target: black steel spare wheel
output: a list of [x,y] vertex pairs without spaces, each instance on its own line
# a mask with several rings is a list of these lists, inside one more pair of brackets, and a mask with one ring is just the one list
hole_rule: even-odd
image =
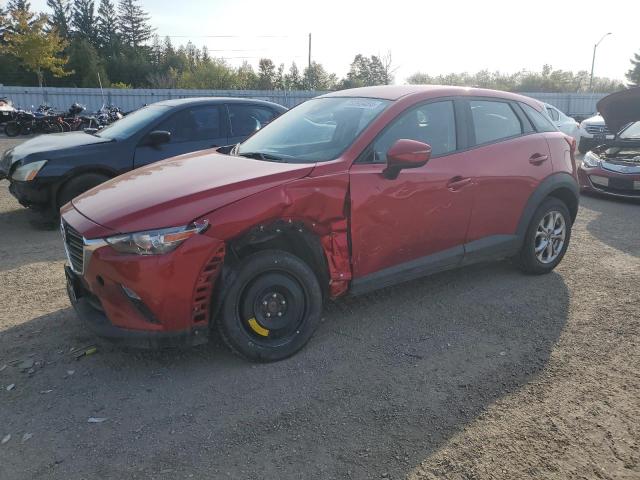
[[275,346],[286,343],[297,333],[306,313],[307,296],[305,290],[297,279],[285,272],[271,271],[261,275],[243,289],[239,310],[240,318],[245,319],[244,325],[249,335],[253,337],[256,342],[269,346]]
[[290,356],[306,344],[319,324],[322,306],[322,295],[318,281],[314,273],[306,263],[299,258],[286,252],[274,250],[267,250],[252,255],[242,260],[235,270],[235,276],[225,295],[222,315],[218,322],[220,332],[231,349],[249,359],[259,361],[270,361],[279,360]]

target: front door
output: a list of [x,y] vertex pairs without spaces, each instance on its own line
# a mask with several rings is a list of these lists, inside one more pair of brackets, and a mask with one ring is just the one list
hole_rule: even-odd
[[148,145],[144,138],[135,150],[134,164],[135,168],[175,156],[196,151],[219,147],[227,144],[226,121],[226,114],[222,105],[188,107],[173,114],[159,123],[153,130],[162,130],[170,132],[171,138],[168,143],[159,145]]
[[[351,230],[353,274],[353,290],[365,290],[390,284],[459,263],[463,257],[465,237],[472,207],[472,181],[468,155],[459,151],[461,126],[456,127],[454,100],[429,102],[400,114],[377,138],[350,170]],[[397,139],[410,139],[428,143],[432,148],[432,157],[424,167],[402,170],[396,179],[387,179],[382,174],[386,161],[386,152]]]

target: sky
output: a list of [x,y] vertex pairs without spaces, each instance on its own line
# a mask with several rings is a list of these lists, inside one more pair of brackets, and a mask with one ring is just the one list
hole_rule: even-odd
[[[198,47],[207,46],[212,56],[225,58],[234,66],[246,59],[255,66],[261,56],[272,58],[276,64],[296,62],[301,68],[307,65],[308,34],[312,33],[311,57],[342,78],[356,54],[373,55],[391,54],[397,83],[404,83],[407,76],[419,71],[433,75],[454,72],[474,72],[484,69],[512,73],[523,69],[540,71],[545,63],[562,70],[590,70],[594,44],[605,34],[610,32],[597,49],[595,75],[623,80],[634,52],[640,52],[640,36],[637,25],[640,4],[637,0],[581,1],[553,0],[520,1],[477,0],[473,1],[395,0],[391,1],[333,0],[310,2],[287,0],[140,0],[141,6],[150,13],[152,24],[160,37],[171,36],[175,45],[191,40]],[[46,0],[30,0],[34,9],[46,11]]]

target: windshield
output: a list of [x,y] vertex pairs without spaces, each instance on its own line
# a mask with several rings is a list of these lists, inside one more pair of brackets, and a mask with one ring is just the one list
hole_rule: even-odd
[[640,139],[640,121],[637,121],[628,126],[619,136],[619,138],[624,139]]
[[134,134],[165,113],[169,107],[163,106],[157,106],[151,105],[140,109],[130,114],[115,122],[96,133],[97,136],[114,140],[122,140]]
[[391,101],[379,99],[346,97],[327,97],[309,100],[286,113],[257,132],[238,147],[236,154],[271,161],[300,162],[323,162],[337,158],[351,145],[356,138],[384,109]]

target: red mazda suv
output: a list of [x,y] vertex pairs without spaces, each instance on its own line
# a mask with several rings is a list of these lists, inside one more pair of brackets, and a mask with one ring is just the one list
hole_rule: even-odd
[[539,275],[553,270],[566,252],[578,206],[579,193],[574,156],[575,142],[551,125],[538,101],[518,95],[482,89],[433,86],[382,86],[339,91],[307,101],[278,118],[225,155],[212,150],[186,154],[126,173],[81,195],[61,209],[61,228],[69,262],[65,268],[69,296],[80,318],[99,335],[137,346],[190,345],[205,342],[214,326],[234,352],[254,361],[271,361],[288,357],[305,345],[319,325],[324,301],[348,294],[356,295],[428,274],[491,259],[510,258],[526,272]]

